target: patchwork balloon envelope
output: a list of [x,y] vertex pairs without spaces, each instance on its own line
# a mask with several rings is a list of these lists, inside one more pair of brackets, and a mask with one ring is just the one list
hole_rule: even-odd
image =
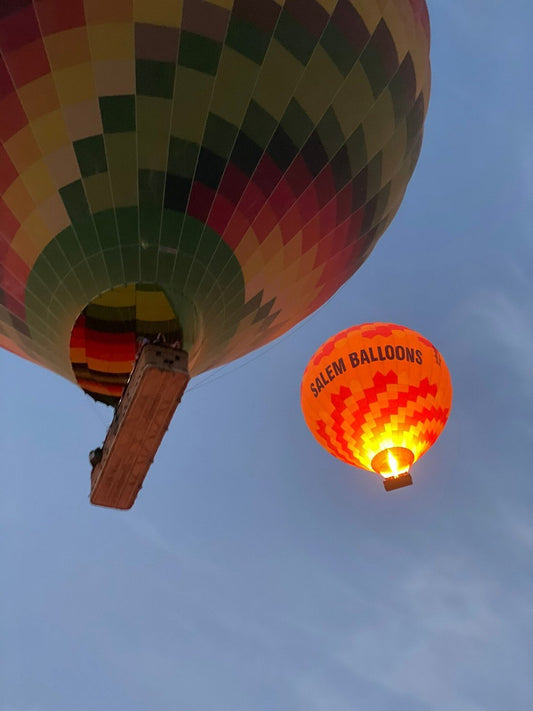
[[134,360],[136,338],[157,333],[184,340],[193,375],[237,358],[279,336],[324,303],[363,263],[398,209],[419,154],[430,85],[428,14],[423,0],[81,0],[2,0],[0,7],[0,345],[75,381],[95,397],[114,404],[120,396]]

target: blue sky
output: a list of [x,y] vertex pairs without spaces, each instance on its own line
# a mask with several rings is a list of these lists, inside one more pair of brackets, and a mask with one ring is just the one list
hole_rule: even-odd
[[[363,268],[323,309],[272,346],[191,383],[134,509],[126,514],[90,507],[88,451],[103,439],[109,414],[65,380],[0,352],[2,484],[0,500],[2,599],[0,610],[0,711],[376,711],[530,711],[533,694],[532,454],[533,448],[533,238],[533,44],[533,6],[525,0],[431,0],[433,89],[421,158],[399,214]],[[449,425],[436,445],[414,468],[415,486],[387,495],[378,479],[339,463],[320,448],[306,428],[299,407],[299,382],[308,358],[327,337],[352,324],[374,320],[398,322],[420,331],[437,345],[447,360],[454,384],[454,405]]]

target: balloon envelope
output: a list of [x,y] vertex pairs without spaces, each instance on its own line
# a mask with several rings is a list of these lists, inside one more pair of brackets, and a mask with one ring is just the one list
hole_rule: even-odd
[[[34,0],[5,0],[0,10],[0,345],[72,379],[97,396],[117,398],[131,368],[133,355],[124,345],[155,330],[184,339],[193,375],[242,355],[277,337],[324,303],[361,265],[397,211],[419,154],[430,86],[428,17],[424,0],[285,0]],[[148,320],[138,316],[149,291],[156,293]]]
[[346,463],[381,474],[385,477],[405,472],[432,446],[444,428],[451,409],[452,387],[448,369],[438,350],[423,336],[403,326],[385,323],[368,323],[347,329],[330,338],[312,357],[304,373],[301,388],[301,402],[306,423],[317,440],[329,452]]

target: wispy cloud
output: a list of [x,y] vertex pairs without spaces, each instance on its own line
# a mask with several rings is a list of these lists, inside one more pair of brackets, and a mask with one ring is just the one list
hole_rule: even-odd
[[522,272],[516,281],[514,293],[497,289],[485,289],[477,291],[468,301],[463,312],[463,321],[465,325],[469,322],[478,333],[482,332],[486,347],[497,348],[505,365],[506,373],[500,373],[500,377],[511,376],[518,378],[520,388],[525,388],[529,395],[533,390],[533,370],[531,358],[533,351],[533,319],[531,315],[531,305],[533,298],[529,284],[524,286],[519,283],[524,280]]
[[511,534],[514,536],[515,540],[527,548],[533,550],[533,524],[528,520],[513,520],[510,526]]
[[523,130],[519,132],[520,138],[520,157],[522,169],[521,182],[522,189],[521,193],[522,205],[520,211],[522,218],[522,228],[521,232],[528,244],[533,248],[533,232],[531,228],[533,217],[533,132],[528,124]]
[[[476,660],[490,656],[493,669],[500,655],[499,646],[511,646],[508,630],[502,617],[500,605],[505,593],[499,583],[474,570],[467,560],[458,555],[456,559],[441,555],[432,562],[422,566],[414,564],[397,583],[388,590],[390,605],[388,611],[376,609],[365,623],[352,628],[336,652],[336,660],[357,678],[379,685],[381,699],[392,693],[395,697],[395,708],[400,710],[416,708],[439,711],[445,707],[457,711],[485,711],[499,708],[499,685]],[[318,701],[311,708],[319,710],[330,708],[345,710],[351,707],[347,699],[335,699],[334,691],[325,687],[322,692],[317,681],[308,680],[307,685]],[[531,614],[531,609],[515,609],[516,614]],[[495,694],[494,705],[489,701],[491,692]]]

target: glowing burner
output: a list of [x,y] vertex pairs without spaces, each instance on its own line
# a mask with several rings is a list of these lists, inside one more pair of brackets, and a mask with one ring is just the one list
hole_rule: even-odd
[[388,491],[407,486],[412,484],[412,478],[409,473],[409,469],[415,459],[412,451],[404,447],[391,447],[383,450],[374,457],[371,464],[372,468],[384,478],[384,487]]
[[385,478],[390,477],[394,477],[407,472],[414,461],[414,456],[412,451],[404,447],[392,447],[381,450],[372,460],[371,465],[373,470]]

